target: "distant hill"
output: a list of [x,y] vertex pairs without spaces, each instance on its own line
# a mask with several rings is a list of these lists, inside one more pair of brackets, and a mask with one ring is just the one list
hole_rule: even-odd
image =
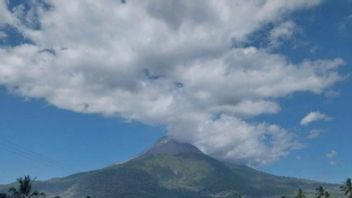
[[[249,198],[279,197],[282,195],[292,195],[299,187],[310,193],[318,186],[322,185],[328,189],[334,197],[343,197],[337,194],[338,190],[338,186],[333,184],[325,184],[313,181],[293,178],[276,176],[255,170],[244,165],[239,165],[223,162],[206,155],[192,145],[184,143],[168,138],[163,138],[150,149],[146,152],[136,158],[121,164],[115,165],[94,171],[75,174],[67,177],[54,179],[46,181],[37,182],[35,188],[46,193],[51,196],[59,195],[63,198],[83,198],[88,195],[93,198],[122,198],[120,197],[133,198],[147,197],[154,198],[173,198],[180,197],[184,198],[215,197],[219,198],[224,197],[236,197],[241,194]],[[7,190],[8,186],[0,186],[0,192]]]

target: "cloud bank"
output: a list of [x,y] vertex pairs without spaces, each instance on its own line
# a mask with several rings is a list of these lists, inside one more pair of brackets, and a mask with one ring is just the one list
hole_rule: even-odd
[[[313,7],[319,4],[319,0],[306,1],[262,0],[249,1],[239,0],[169,0],[147,0],[143,1],[129,0],[125,4],[115,0],[96,1],[92,0],[60,1],[46,0],[48,6],[30,1],[31,9],[27,10],[18,7],[11,12],[6,12],[6,20],[0,21],[13,26],[30,42],[15,46],[0,48],[0,84],[6,87],[13,92],[25,97],[40,98],[57,107],[83,113],[96,113],[151,124],[164,125],[169,135],[181,140],[195,144],[205,152],[219,158],[240,161],[254,165],[274,162],[299,146],[293,134],[277,125],[268,123],[253,123],[249,119],[264,114],[277,114],[282,107],[276,100],[298,92],[309,92],[315,94],[321,94],[341,79],[337,69],[344,62],[340,59],[324,60],[302,60],[299,64],[290,63],[283,54],[274,54],[269,49],[243,45],[248,41],[249,36],[268,24],[278,24],[292,12]],[[291,29],[295,27],[293,23],[283,25],[272,34],[272,39],[289,38]],[[5,0],[0,0],[0,10],[7,10]]]

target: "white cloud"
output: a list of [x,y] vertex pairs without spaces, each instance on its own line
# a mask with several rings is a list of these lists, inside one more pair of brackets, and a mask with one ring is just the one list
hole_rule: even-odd
[[195,115],[186,117],[185,117],[170,125],[168,129],[171,136],[176,136],[182,140],[194,142],[200,149],[209,154],[222,159],[229,159],[246,162],[252,165],[265,164],[273,162],[286,155],[291,150],[301,148],[302,145],[294,140],[294,136],[278,126],[265,123],[257,124],[250,124],[238,118],[224,115],[217,119],[208,118],[201,115]]
[[310,131],[307,137],[309,139],[315,139],[319,137],[323,132],[324,134],[324,130],[316,129],[314,129]]
[[241,161],[252,164],[262,164],[273,162],[299,146],[293,134],[274,124],[248,122],[247,118],[265,114],[274,114],[279,112],[281,108],[277,100],[297,92],[310,92],[316,94],[322,94],[339,80],[338,66],[344,62],[340,59],[326,60],[305,60],[297,64],[290,63],[282,54],[272,54],[269,50],[252,47],[242,48],[231,48],[233,40],[245,42],[249,35],[268,23],[275,22],[292,11],[317,5],[320,1],[310,1],[300,0],[294,1],[264,0],[252,1],[208,0],[136,1],[130,0],[125,4],[111,0],[98,1],[88,0],[75,1],[47,1],[54,6],[48,11],[36,8],[41,29],[34,29],[21,25],[16,26],[34,44],[25,44],[10,48],[0,48],[0,83],[16,93],[25,97],[42,98],[57,107],[83,113],[97,113],[152,124],[160,124],[165,125],[170,136],[195,144],[207,153],[220,158]]
[[299,29],[297,25],[292,21],[286,21],[273,28],[270,32],[269,38],[270,42],[271,45],[275,47],[275,46],[279,46],[283,40],[287,40],[291,38],[294,34],[295,32],[299,31]]
[[6,0],[0,0],[0,27],[4,26],[8,24],[13,24],[14,20],[14,19],[7,7]]
[[4,32],[0,31],[0,40],[6,38],[7,36],[8,35]]
[[300,123],[301,125],[306,126],[313,122],[319,121],[321,120],[326,121],[331,119],[330,117],[320,112],[316,111],[315,112],[311,112],[309,113],[303,118],[302,119]]
[[328,158],[332,158],[336,157],[338,153],[336,152],[338,151],[332,150],[326,154],[327,159]]
[[338,23],[338,30],[343,33],[349,34],[350,32],[350,30],[352,26],[352,14],[349,15],[343,18],[343,20]]
[[326,158],[328,158],[329,162],[330,165],[333,166],[339,163],[337,162],[336,158],[338,154],[338,152],[334,150],[332,150],[330,151],[326,154]]

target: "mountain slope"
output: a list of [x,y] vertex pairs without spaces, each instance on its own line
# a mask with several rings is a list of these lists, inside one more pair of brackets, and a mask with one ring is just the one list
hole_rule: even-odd
[[[59,195],[64,198],[76,198],[88,196],[100,198],[135,197],[234,197],[240,194],[255,198],[262,197],[273,197],[283,195],[290,195],[299,188],[307,190],[314,190],[321,183],[310,181],[283,177],[279,177],[258,171],[243,165],[238,165],[221,162],[204,154],[192,145],[178,142],[168,138],[164,138],[157,143],[149,150],[140,156],[123,164],[115,165],[99,170],[77,174],[62,178],[37,183],[36,188],[50,195]],[[325,184],[324,186],[329,188],[330,191],[335,191],[338,186]]]

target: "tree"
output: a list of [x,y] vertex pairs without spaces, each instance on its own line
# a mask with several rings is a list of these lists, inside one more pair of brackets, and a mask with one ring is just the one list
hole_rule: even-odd
[[348,178],[344,184],[340,187],[341,191],[343,191],[346,196],[348,196],[348,198],[352,198],[352,185],[351,178]]
[[326,191],[324,187],[320,186],[317,188],[316,187],[316,192],[315,197],[318,198],[329,198],[330,196],[329,192]]
[[325,193],[325,189],[321,186],[320,186],[317,188],[316,189],[315,197],[318,198],[323,198]]
[[329,198],[330,196],[329,192],[326,191],[324,194],[324,198]]
[[306,197],[305,194],[301,188],[299,188],[297,193],[295,197],[293,198],[305,198]]
[[7,194],[0,193],[0,198],[8,198]]
[[13,187],[9,189],[10,197],[13,198],[39,198],[41,197],[45,198],[45,194],[36,191],[32,192],[32,187],[35,180],[36,179],[33,179],[29,176],[24,176],[26,177],[21,178],[23,177],[18,178],[17,181],[19,185],[18,189],[17,189]]

